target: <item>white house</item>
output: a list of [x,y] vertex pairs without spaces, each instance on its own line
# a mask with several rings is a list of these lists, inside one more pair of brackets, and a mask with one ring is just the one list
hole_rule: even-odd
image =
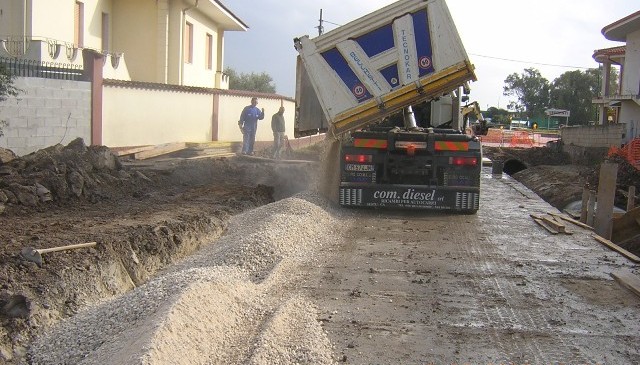
[[246,31],[248,26],[218,0],[0,0],[0,57],[14,57],[49,62],[57,62],[82,65],[82,49],[93,49],[113,59],[112,63],[127,70],[112,73],[107,69],[104,77],[116,79],[224,89],[228,86],[223,74],[224,33],[228,31]]
[[[88,144],[116,147],[148,145],[178,142],[242,141],[242,135],[237,124],[240,112],[253,96],[260,97],[260,106],[265,108],[265,120],[258,129],[257,142],[267,142],[273,139],[269,119],[283,105],[288,132],[293,130],[295,107],[293,98],[272,94],[260,94],[228,90],[228,78],[224,73],[224,33],[230,31],[248,31],[248,26],[219,0],[0,0],[0,62],[11,65],[12,74],[20,76],[16,83],[25,92],[0,104],[0,119],[9,122],[0,141],[0,147],[8,148],[21,155],[59,143],[64,144],[80,136]],[[51,76],[64,75],[65,80],[50,80]]]
[[[599,112],[599,124],[618,123],[624,126],[623,130],[622,143],[624,144],[640,136],[640,10],[611,24],[604,27],[602,33],[606,39],[625,43],[625,45],[594,51],[593,58],[603,66],[601,96],[592,102],[598,106]],[[620,66],[618,90],[610,90],[610,70],[613,65]]]

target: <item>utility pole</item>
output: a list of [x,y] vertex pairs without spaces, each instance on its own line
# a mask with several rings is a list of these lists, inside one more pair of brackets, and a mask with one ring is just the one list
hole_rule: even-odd
[[318,31],[318,34],[319,36],[323,34],[324,30],[323,26],[322,9],[320,9],[320,11],[319,26],[317,27]]

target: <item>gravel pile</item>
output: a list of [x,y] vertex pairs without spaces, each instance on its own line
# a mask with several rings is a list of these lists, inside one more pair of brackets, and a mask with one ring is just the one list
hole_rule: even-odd
[[253,364],[334,364],[332,347],[317,318],[317,308],[294,290],[300,266],[312,264],[319,248],[332,244],[335,231],[342,229],[343,222],[332,214],[325,201],[312,193],[303,193],[236,216],[231,221],[226,235],[205,247],[195,255],[172,267],[164,274],[122,296],[81,312],[75,316],[60,323],[31,346],[29,355],[32,364]]

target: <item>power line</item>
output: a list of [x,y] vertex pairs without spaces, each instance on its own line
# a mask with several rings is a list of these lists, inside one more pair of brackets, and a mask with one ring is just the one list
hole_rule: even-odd
[[[510,59],[484,55],[470,53],[470,55],[480,57],[500,60],[505,61],[522,63],[547,66],[569,68],[586,69],[590,69],[594,67],[573,66],[567,65],[563,65],[543,63],[526,61]],[[322,8],[320,11],[320,25],[317,27],[322,35],[324,30],[323,23],[328,23],[337,26],[343,26],[340,24],[335,23],[326,20],[322,18]]]
[[333,23],[333,22],[325,20],[323,20],[323,22],[331,24],[337,26],[342,26],[342,24]]
[[577,66],[563,65],[553,64],[534,62],[518,60],[497,57],[470,53],[470,55],[480,57],[500,60],[505,61],[522,63],[529,64],[548,66],[557,67],[571,68],[584,69],[590,69],[595,67],[587,67]]

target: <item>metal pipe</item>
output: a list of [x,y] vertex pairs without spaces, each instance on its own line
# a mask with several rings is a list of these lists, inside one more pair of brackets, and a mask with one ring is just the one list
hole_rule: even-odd
[[404,120],[404,124],[405,128],[410,129],[417,129],[417,125],[414,113],[412,109],[412,105],[404,108],[403,114]]

